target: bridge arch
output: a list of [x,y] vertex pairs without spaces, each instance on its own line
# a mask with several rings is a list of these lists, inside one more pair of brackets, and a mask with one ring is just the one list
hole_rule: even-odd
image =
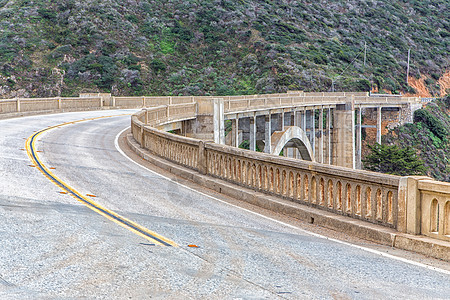
[[271,141],[271,147],[272,151],[271,154],[279,155],[283,149],[286,145],[290,145],[290,146],[298,149],[300,153],[301,159],[309,161],[315,161],[315,160],[310,142],[304,130],[297,126],[288,126],[282,131],[277,131],[272,134]]

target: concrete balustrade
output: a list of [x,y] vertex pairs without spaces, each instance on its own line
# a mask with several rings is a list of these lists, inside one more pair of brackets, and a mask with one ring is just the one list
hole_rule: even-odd
[[4,99],[0,99],[0,114],[15,113],[38,112],[49,112],[61,110],[100,109],[105,107],[116,108],[132,108],[151,107],[164,105],[196,103],[195,97],[136,97],[113,97],[109,94],[93,93],[87,93],[85,94],[80,94],[80,97],[64,97],[42,98],[26,98]]
[[397,224],[398,214],[397,206],[399,177],[372,173],[363,171],[351,172],[335,166],[326,166],[321,164],[260,153],[256,153],[213,143],[206,143],[205,148],[207,167],[207,174],[224,179],[230,182],[260,191],[289,199],[296,202],[309,205],[352,217],[395,228]]
[[[169,109],[166,106],[146,109],[132,116],[132,133],[134,138],[145,148],[154,154],[207,175],[222,179],[231,183],[265,193],[275,195],[299,203],[353,218],[397,229],[401,232],[426,235],[437,239],[450,240],[450,184],[434,181],[426,177],[402,177],[357,170],[261,153],[164,132],[155,128],[168,123],[170,118],[180,121],[194,119],[198,107],[188,113],[182,109],[178,110],[178,116],[164,114]],[[196,105],[207,107],[204,102]],[[302,121],[299,113],[297,123]],[[247,99],[259,101],[257,97]]]
[[188,119],[195,117],[196,110],[191,108],[194,104],[188,105],[173,105],[175,108],[168,106],[162,106],[154,108],[146,109],[132,116],[131,130],[135,139],[145,148],[157,155],[187,167],[200,171],[199,162],[200,145],[204,142],[200,140],[176,135],[156,129],[150,126],[146,126],[146,124],[155,126],[163,124],[175,119],[179,120]]
[[114,106],[119,107],[150,107],[163,105],[182,104],[190,103],[194,103],[196,97],[190,96],[176,96],[162,97],[142,96],[140,97],[113,97]]
[[74,109],[94,109],[103,107],[103,98],[99,97],[76,97],[66,98],[57,97],[53,98],[27,98],[5,99],[0,99],[0,114],[11,113],[40,112]]
[[450,183],[437,182],[435,181],[425,179],[418,182],[418,189],[420,193],[420,200],[421,204],[419,208],[421,217],[421,233],[433,237],[450,241]]
[[9,99],[5,100],[0,100],[0,113],[11,113],[18,112],[19,109],[20,111],[20,101],[17,100],[19,99]]

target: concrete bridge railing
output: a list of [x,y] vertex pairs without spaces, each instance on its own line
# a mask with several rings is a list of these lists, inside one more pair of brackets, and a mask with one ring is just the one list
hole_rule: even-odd
[[[335,213],[396,229],[401,232],[426,235],[436,238],[450,241],[450,184],[434,181],[427,177],[402,177],[345,168],[250,151],[206,141],[173,134],[159,130],[146,124],[158,125],[169,122],[169,119],[150,120],[166,107],[144,109],[132,117],[132,134],[142,147],[163,158],[210,176],[216,177],[241,186]],[[196,115],[190,113],[173,117],[179,121],[184,118],[190,119]]]
[[[312,105],[335,106],[339,104],[346,104],[349,100],[349,96],[339,95],[310,95],[308,92],[300,95],[284,94],[278,94],[277,97],[264,95],[257,95],[254,97],[223,97],[225,113],[231,113],[242,112],[251,110],[276,108],[298,106]],[[387,104],[393,105],[393,99],[388,97],[379,97],[359,96],[351,95],[350,98],[354,105],[360,105],[369,106]],[[401,98],[397,98],[395,102],[399,104],[413,103],[417,103],[419,102],[418,98],[412,97],[403,97]]]
[[82,98],[78,97],[66,98],[56,97],[54,98],[24,98],[6,99],[0,100],[0,114],[12,113],[27,112],[52,111],[56,110],[75,109],[86,109],[99,108],[103,107],[103,101],[101,97],[86,97]]

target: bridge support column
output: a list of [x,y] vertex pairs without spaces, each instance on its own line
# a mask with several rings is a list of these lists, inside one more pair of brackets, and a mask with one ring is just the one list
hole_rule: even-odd
[[381,106],[380,106],[378,107],[377,108],[377,133],[376,140],[377,138],[377,143],[381,144],[381,119],[382,121],[381,114]]
[[356,134],[356,169],[362,169],[361,159],[362,145],[362,110],[360,106],[357,111],[357,115]]
[[310,111],[311,121],[311,144],[313,152],[313,156],[316,157],[316,140],[315,123],[315,108],[314,108]]
[[239,118],[237,114],[235,119],[232,119],[232,132],[231,130],[232,138],[232,146],[237,147],[239,146],[239,129],[238,131]]
[[294,148],[290,147],[289,148],[285,148],[286,155],[285,156],[290,158],[294,158]]
[[256,151],[256,116],[251,116],[250,119],[250,136],[249,143],[250,141],[249,149],[253,151]]
[[324,156],[323,149],[324,151],[323,137],[324,137],[323,132],[323,107],[320,108],[319,123],[319,161],[320,163],[324,163]]
[[[292,125],[295,126],[300,127],[301,119],[301,112],[297,110],[296,109],[293,113],[293,120]],[[297,148],[294,148],[293,151],[293,158],[300,158],[299,152]]]
[[[295,126],[300,127],[301,119],[301,114],[298,110],[294,110],[293,115],[293,126]],[[300,158],[300,154],[297,148],[294,148],[293,153],[293,158]]]
[[224,104],[223,99],[214,99],[213,106],[214,104],[214,114],[213,118],[214,130],[214,142],[220,144],[225,144],[225,137],[224,132],[225,134],[224,123]]
[[351,168],[355,168],[355,154],[354,131],[355,125],[353,104],[349,102],[345,104],[336,105],[336,109],[334,111],[333,138],[333,164],[344,167]]
[[332,116],[331,112],[331,108],[329,106],[328,110],[327,119],[327,127],[328,145],[328,164],[331,164],[332,162],[332,146],[331,139],[332,141],[331,134],[331,120]]
[[307,132],[306,127],[307,122],[306,124],[307,111],[306,108],[304,108],[302,113],[301,116],[302,117],[301,128],[306,132]]
[[270,154],[271,152],[271,115],[269,110],[269,114],[265,116],[265,143],[264,152]]
[[300,126],[299,122],[300,124],[299,120],[300,122],[300,112],[296,110],[293,113],[293,124],[291,125],[300,127],[299,124]]

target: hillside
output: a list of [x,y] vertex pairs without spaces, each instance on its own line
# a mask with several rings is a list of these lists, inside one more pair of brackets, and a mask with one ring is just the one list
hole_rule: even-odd
[[414,123],[398,127],[390,131],[387,135],[383,137],[383,144],[397,145],[402,148],[409,146],[415,149],[417,154],[424,162],[428,175],[438,180],[450,182],[450,96],[445,97],[429,104],[422,110],[416,111],[414,115]]
[[[91,0],[82,1],[68,0],[0,0],[0,97],[69,96],[85,91],[111,92],[115,95],[213,95],[281,92],[291,89],[310,91],[329,91],[333,81],[336,90],[383,90],[394,93],[403,92],[416,93],[415,89],[406,85],[407,48],[411,48],[411,62],[410,77],[423,81],[430,96],[445,93],[443,74],[449,70],[449,57],[450,17],[448,0],[395,1],[381,0],[320,1],[264,0],[206,0],[202,1],[190,0],[147,1]],[[364,67],[364,46],[367,42],[367,59]]]

